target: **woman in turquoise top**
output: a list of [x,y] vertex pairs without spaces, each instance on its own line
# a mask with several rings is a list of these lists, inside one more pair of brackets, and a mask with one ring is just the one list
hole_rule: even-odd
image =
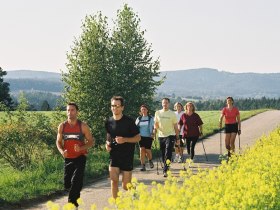
[[145,162],[145,158],[147,157],[149,161],[150,168],[153,168],[154,166],[152,159],[152,155],[151,148],[153,140],[153,133],[154,119],[153,117],[149,115],[149,110],[147,106],[146,105],[142,105],[140,108],[140,116],[136,120],[135,124],[139,127],[141,138],[140,142],[139,140],[140,150],[140,159],[142,167],[141,166],[141,171],[146,171]]

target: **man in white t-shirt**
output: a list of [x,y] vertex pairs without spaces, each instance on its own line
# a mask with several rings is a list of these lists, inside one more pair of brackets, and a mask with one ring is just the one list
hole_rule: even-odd
[[170,110],[169,111],[169,106],[170,102],[169,98],[163,98],[162,101],[162,105],[163,109],[156,111],[154,120],[155,120],[154,128],[157,130],[161,153],[162,153],[162,160],[164,164],[163,173],[164,173],[164,177],[167,177],[167,172],[169,169],[169,165],[171,161],[172,156],[172,152],[174,145],[176,139],[178,145],[179,141],[179,132],[177,124],[177,118],[174,112]]

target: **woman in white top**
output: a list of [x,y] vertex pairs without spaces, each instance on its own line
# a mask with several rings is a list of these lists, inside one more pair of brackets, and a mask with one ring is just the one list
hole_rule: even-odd
[[[183,149],[184,143],[182,138],[183,132],[183,126],[182,129],[181,128],[179,136],[180,140],[180,144],[179,145],[175,144],[175,153],[176,155],[174,161],[175,162],[181,163],[183,158]],[[181,117],[184,113],[183,106],[180,102],[176,102],[174,105],[174,107],[175,113],[178,121],[178,123]]]

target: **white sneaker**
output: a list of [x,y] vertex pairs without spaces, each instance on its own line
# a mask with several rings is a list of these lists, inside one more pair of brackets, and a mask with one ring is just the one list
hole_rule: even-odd
[[182,158],[181,155],[178,159],[178,163],[182,163]]
[[177,162],[179,158],[179,156],[177,154],[173,160],[173,162]]

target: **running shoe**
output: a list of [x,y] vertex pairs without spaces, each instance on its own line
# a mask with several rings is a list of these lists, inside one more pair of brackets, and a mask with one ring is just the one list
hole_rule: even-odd
[[154,168],[154,165],[152,160],[149,160],[149,162],[150,168]]
[[141,167],[140,171],[146,171],[146,169],[145,165],[142,165],[142,169]]

